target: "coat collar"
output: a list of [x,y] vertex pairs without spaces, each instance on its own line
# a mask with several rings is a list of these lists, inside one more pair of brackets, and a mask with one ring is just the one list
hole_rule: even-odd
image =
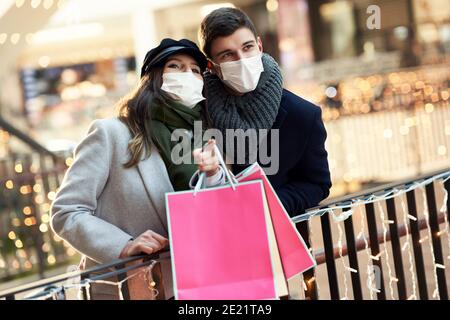
[[287,112],[284,102],[283,104],[284,98],[284,89],[278,112],[276,119],[272,126],[272,129],[280,129],[285,119],[288,112]]
[[154,208],[156,211],[160,220],[166,231],[168,230],[165,203],[165,193],[174,191],[171,184],[164,164],[155,146],[152,146],[151,154],[150,157],[141,160],[137,165],[138,171],[143,181],[145,188]]

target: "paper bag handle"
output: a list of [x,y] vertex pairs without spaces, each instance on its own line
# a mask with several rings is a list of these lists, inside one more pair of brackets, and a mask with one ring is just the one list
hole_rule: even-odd
[[[228,182],[234,190],[237,183],[238,183],[233,174],[227,168],[222,155],[217,145],[214,145],[214,151],[218,159],[219,163],[219,164],[223,169],[225,173]],[[194,189],[194,196],[203,186],[204,182],[206,178],[206,173],[204,172],[200,172],[198,181],[197,182]]]

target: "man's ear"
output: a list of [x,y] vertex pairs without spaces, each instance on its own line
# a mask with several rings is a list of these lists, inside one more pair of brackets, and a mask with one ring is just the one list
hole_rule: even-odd
[[216,74],[216,72],[213,64],[209,59],[207,62],[207,68],[211,74]]
[[257,38],[257,44],[261,53],[263,52],[263,46],[262,41],[259,35]]
[[207,68],[208,68],[210,73],[218,76],[221,77],[221,75],[220,70],[217,69],[217,65],[215,65],[212,61],[208,59]]

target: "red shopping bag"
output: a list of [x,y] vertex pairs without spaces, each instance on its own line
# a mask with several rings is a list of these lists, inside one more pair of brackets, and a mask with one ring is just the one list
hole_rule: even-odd
[[238,184],[200,190],[166,193],[166,205],[169,228],[169,236],[173,270],[175,298],[180,300],[191,299],[274,299],[280,296],[280,288],[287,293],[287,288],[276,284],[277,274],[283,276],[280,258],[276,259],[278,252],[262,181],[251,181]]
[[255,163],[236,176],[237,182],[245,181],[262,180],[267,201],[269,208],[278,247],[284,272],[284,276],[288,280],[306,271],[311,268],[316,266],[316,262],[307,247],[302,237],[298,232],[289,216],[275,192],[263,170],[258,163]]

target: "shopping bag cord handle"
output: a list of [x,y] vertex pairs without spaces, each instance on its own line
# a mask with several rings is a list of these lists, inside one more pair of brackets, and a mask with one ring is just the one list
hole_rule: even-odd
[[[228,182],[235,191],[236,188],[237,181],[235,178],[226,166],[225,162],[221,153],[217,145],[214,145],[214,151],[218,159],[219,163],[219,164],[223,169],[225,173]],[[194,189],[194,197],[196,194],[202,187],[206,178],[206,173],[204,172],[200,172],[199,177],[199,178]]]

